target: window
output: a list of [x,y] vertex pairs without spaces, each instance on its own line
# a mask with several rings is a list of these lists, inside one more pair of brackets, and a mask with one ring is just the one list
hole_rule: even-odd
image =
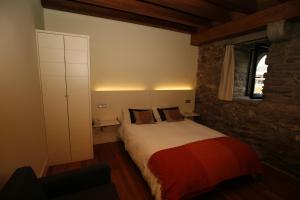
[[264,79],[265,81],[264,74],[267,73],[268,64],[267,66],[265,63],[267,56],[266,54],[262,56],[258,62],[256,69],[255,79],[254,84],[254,89],[253,94],[254,96],[258,96],[262,97],[263,93]]
[[270,42],[264,39],[259,41],[253,42],[248,42],[240,43],[235,45],[235,63],[234,86],[233,97],[236,98],[249,99],[247,98],[254,99],[263,99],[263,92],[265,77],[265,73],[267,73],[268,66],[265,62],[268,55],[268,47],[270,46]]
[[248,73],[247,85],[246,92],[246,96],[248,96],[253,99],[258,98],[263,98],[263,94],[264,80],[265,80],[264,75],[267,71],[268,66],[265,62],[267,57],[268,46],[264,44],[255,44],[254,49],[253,47],[250,51],[250,55]]

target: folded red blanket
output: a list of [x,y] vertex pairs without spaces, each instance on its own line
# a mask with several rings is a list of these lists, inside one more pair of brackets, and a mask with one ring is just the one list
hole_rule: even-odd
[[262,173],[262,167],[257,155],[250,146],[236,139],[229,137],[221,137],[217,138],[194,142],[181,146],[159,151],[153,154],[149,159],[148,166],[152,172],[158,179],[161,185],[161,191],[162,199],[173,200],[183,199],[196,194],[200,194],[208,191],[221,182],[236,177],[249,174]]

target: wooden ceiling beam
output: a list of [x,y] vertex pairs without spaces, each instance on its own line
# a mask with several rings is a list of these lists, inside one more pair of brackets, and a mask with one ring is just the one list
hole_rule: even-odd
[[171,9],[164,8],[143,2],[134,0],[75,0],[78,2],[89,4],[91,5],[104,7],[118,10],[146,16],[159,19],[173,22],[190,26],[197,27],[199,30],[208,28],[211,24],[210,21],[202,18],[175,11]]
[[227,9],[238,12],[245,13],[250,14],[248,13],[253,13],[257,11],[257,2],[254,0],[207,0],[207,1],[212,3],[218,6],[220,6]]
[[284,3],[278,5],[246,16],[240,19],[225,23],[209,29],[205,31],[192,34],[191,39],[191,45],[197,45],[222,39],[240,34],[246,33],[260,29],[266,27],[267,24],[277,21],[282,20],[292,19],[300,16],[300,0],[291,0]]
[[197,29],[194,27],[176,23],[163,20],[159,20],[154,18],[143,16],[125,12],[107,8],[95,6],[87,4],[83,4],[79,2],[64,0],[41,0],[43,7],[46,8],[70,12],[87,15],[92,16],[105,18],[122,21],[134,23],[144,25],[161,28],[180,32],[189,33],[196,32]]
[[174,9],[183,12],[201,17],[216,21],[224,22],[225,21],[229,21],[231,18],[231,13],[226,10],[213,4],[203,0],[190,0],[186,1],[180,0],[141,0],[143,1],[152,3],[157,5],[166,7]]

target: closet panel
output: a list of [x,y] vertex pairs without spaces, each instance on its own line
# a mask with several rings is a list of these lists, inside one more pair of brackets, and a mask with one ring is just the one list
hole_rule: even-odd
[[65,36],[66,67],[66,77],[68,97],[69,126],[70,130],[70,138],[72,157],[73,161],[89,159],[93,156],[92,145],[91,124],[90,101],[89,73],[88,53],[87,49],[88,43],[88,38],[75,37],[71,36]]
[[72,157],[73,161],[87,159],[89,159],[92,154],[91,128],[91,113],[89,112],[90,108],[89,88],[88,77],[67,77],[68,96],[69,120],[70,136]]
[[66,68],[68,78],[69,77],[89,77],[89,68],[88,68],[86,63],[67,63]]
[[74,50],[65,50],[65,58],[67,63],[86,63],[88,62],[87,53],[86,51]]
[[77,37],[71,36],[64,36],[65,46],[66,63],[88,63],[88,38]]
[[87,53],[88,49],[88,38],[86,37],[67,36],[65,36],[65,49],[68,50],[77,50],[86,51]]
[[38,40],[38,44],[39,48],[43,48],[43,47],[47,48],[64,49],[63,35],[59,34],[45,33],[38,33],[38,37],[37,35]]
[[39,49],[40,62],[51,62],[64,63],[64,50],[62,49],[54,49],[44,48],[45,47]]
[[51,165],[84,160],[93,158],[93,149],[91,120],[90,103],[89,65],[89,40],[87,36],[73,35],[47,31],[37,31],[37,38],[39,59],[41,84],[43,100],[46,131],[47,136],[49,163]]
[[59,62],[64,63],[64,39],[62,35],[58,35],[45,33],[39,33],[38,36],[38,40],[39,56],[40,62]]
[[55,63],[51,62],[40,62],[40,70],[41,76],[46,77],[48,76],[53,77],[63,77],[65,80],[65,63],[63,62],[59,62]]
[[67,107],[65,82],[64,83],[65,77],[51,76],[47,76],[42,78],[43,101],[44,109],[45,123],[47,138],[49,164],[58,164],[67,162],[71,160],[70,149],[69,133],[68,118]]
[[64,48],[63,36],[54,34],[42,33],[38,33],[38,49],[40,69],[40,74],[44,111],[45,123],[47,138],[48,152],[49,164],[58,164],[71,161],[70,148],[69,131],[66,92],[67,88],[66,86],[65,71]]

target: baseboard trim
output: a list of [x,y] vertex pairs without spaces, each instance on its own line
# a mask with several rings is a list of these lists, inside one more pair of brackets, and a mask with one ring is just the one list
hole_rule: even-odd
[[48,168],[48,160],[47,158],[44,162],[41,170],[38,177],[42,177],[46,176],[46,175]]

